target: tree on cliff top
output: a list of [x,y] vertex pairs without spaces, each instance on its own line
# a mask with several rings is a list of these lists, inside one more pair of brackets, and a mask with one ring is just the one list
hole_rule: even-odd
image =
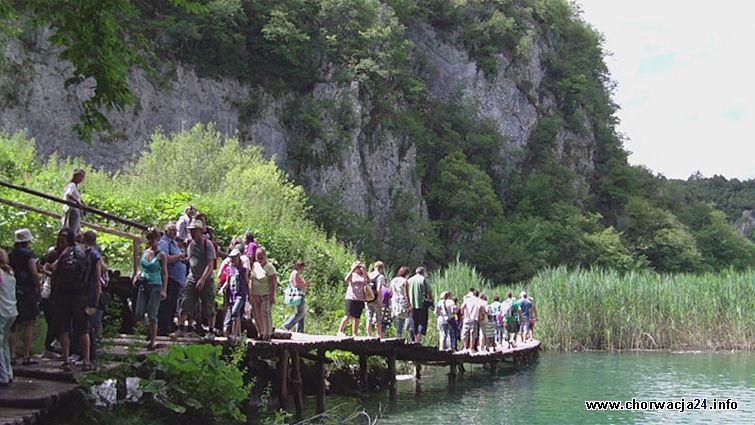
[[[24,26],[30,26],[29,30],[46,27],[53,30],[49,40],[52,45],[61,48],[59,57],[73,64],[72,76],[65,81],[66,86],[82,85],[91,89],[91,96],[81,104],[80,122],[74,128],[81,139],[91,143],[93,132],[110,132],[114,129],[104,113],[120,109],[133,104],[133,96],[127,80],[129,70],[133,65],[146,64],[145,57],[148,53],[147,45],[142,35],[126,32],[124,24],[139,17],[139,10],[133,1],[127,0],[71,0],[67,1],[45,0],[24,0],[20,1],[0,2],[0,34],[6,37],[20,33]],[[202,12],[203,6],[191,0],[166,0],[172,4],[194,13]]]

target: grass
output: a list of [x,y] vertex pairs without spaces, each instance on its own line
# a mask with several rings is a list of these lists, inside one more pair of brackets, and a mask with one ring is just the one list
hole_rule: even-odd
[[649,271],[621,274],[613,271],[593,270],[567,271],[564,267],[541,272],[526,285],[527,291],[535,297],[540,318],[535,329],[547,348],[562,350],[585,349],[620,350],[630,349],[717,350],[755,350],[755,293],[753,289],[755,271],[693,274],[657,274]]
[[[517,285],[494,286],[470,266],[458,262],[429,276],[436,298],[444,291],[449,290],[454,297],[462,298],[471,285],[487,294],[490,300],[495,294],[504,297],[509,290],[516,295],[524,289],[535,299],[538,312],[535,335],[547,349],[564,351],[593,349],[599,350],[661,349],[680,350],[755,350],[755,290],[755,270],[740,272],[730,271],[700,274],[659,274],[649,271],[622,273],[603,270],[571,270],[556,268],[543,271],[526,283]],[[426,345],[437,344],[437,332],[431,322]]]

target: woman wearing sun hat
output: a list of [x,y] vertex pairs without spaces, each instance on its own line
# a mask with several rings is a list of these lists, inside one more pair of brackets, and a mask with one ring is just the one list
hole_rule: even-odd
[[34,323],[40,311],[39,306],[41,290],[40,283],[40,275],[37,264],[37,256],[30,248],[33,237],[29,229],[24,228],[16,231],[13,251],[8,254],[9,262],[16,280],[16,293],[18,316],[11,330],[11,338],[10,342],[11,356],[15,357],[16,353],[15,331],[19,328],[23,329],[23,365],[30,365],[38,363],[33,360],[30,353],[33,336]]
[[345,307],[346,313],[340,323],[337,336],[345,336],[344,331],[349,321],[353,321],[352,326],[352,336],[357,335],[361,315],[365,305],[364,288],[368,280],[364,264],[359,261],[355,261],[345,279],[347,286],[345,298]]

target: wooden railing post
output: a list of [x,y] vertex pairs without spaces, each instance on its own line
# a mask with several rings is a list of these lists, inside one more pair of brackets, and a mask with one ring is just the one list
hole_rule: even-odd
[[[317,384],[317,413],[321,413],[325,412],[326,407],[326,403],[325,399],[326,395],[326,376],[325,372],[324,361],[318,360],[315,364]],[[326,353],[326,349],[317,349],[317,357],[321,359],[325,358]]]
[[368,355],[359,353],[359,361],[360,383],[363,392],[367,392],[369,390],[368,379]]
[[298,418],[303,414],[303,386],[300,362],[300,355],[299,351],[293,351],[291,359],[292,365],[292,381],[294,392],[294,398],[295,412]]
[[287,410],[288,388],[287,382],[288,380],[289,358],[289,351],[285,348],[280,351],[279,355],[278,368],[278,376],[280,388],[279,395],[279,400],[280,408]]
[[395,399],[397,391],[396,384],[396,355],[395,351],[390,351],[387,357],[389,394],[391,399]]

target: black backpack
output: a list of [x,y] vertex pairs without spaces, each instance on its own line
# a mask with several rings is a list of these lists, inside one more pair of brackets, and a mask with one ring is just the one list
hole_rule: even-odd
[[366,300],[364,301],[370,302],[374,301],[379,298],[381,297],[381,295],[378,290],[378,280],[381,276],[382,275],[378,273],[374,278],[370,278],[369,283],[368,283],[370,286],[375,297],[371,300]]
[[75,246],[66,250],[58,259],[53,281],[55,288],[63,292],[70,293],[80,293],[86,291],[88,285],[88,281],[91,264],[91,259],[89,253],[79,246]]

